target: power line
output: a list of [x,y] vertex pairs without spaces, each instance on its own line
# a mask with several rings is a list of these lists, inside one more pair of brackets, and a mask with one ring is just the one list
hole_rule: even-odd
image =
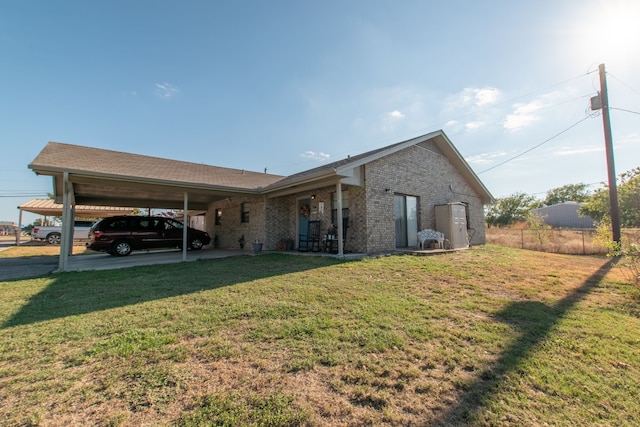
[[[444,128],[444,124],[451,121],[458,121],[466,117],[476,115],[484,111],[511,104],[515,101],[535,95],[566,84],[573,81],[583,78],[597,71],[597,70],[584,73],[561,81],[536,90],[531,91],[522,95],[516,96],[495,104],[491,104],[457,116],[450,119],[439,125],[435,124],[415,129],[414,132],[424,132],[434,128]],[[377,147],[381,143],[398,141],[398,139],[394,137],[381,140],[373,144],[365,144],[360,147],[364,150],[373,147]],[[581,96],[547,106],[543,109],[551,108],[580,99],[592,96],[591,94]],[[271,165],[269,169],[274,170],[291,165],[291,161],[285,164]],[[343,151],[331,156],[340,159],[346,157],[349,151]],[[301,160],[298,164],[311,164],[313,160]],[[411,134],[404,138],[400,138],[400,140],[413,138],[416,134]],[[489,124],[497,124],[504,120],[500,120]]]
[[48,194],[44,193],[22,193],[18,194],[0,194],[0,198],[14,198],[33,197],[48,197]]
[[481,174],[496,168],[503,165],[532,151],[536,149],[550,141],[565,133],[579,124],[586,120],[590,118],[590,116],[586,116],[574,124],[544,141],[517,155],[502,162],[489,168],[477,173],[477,174]]
[[607,76],[608,75],[621,83],[629,89],[639,95],[640,95],[640,92],[631,86],[615,76],[609,72],[607,72]]
[[608,108],[611,110],[617,110],[634,114],[639,114],[640,116],[640,112],[633,111],[619,108],[611,107]]

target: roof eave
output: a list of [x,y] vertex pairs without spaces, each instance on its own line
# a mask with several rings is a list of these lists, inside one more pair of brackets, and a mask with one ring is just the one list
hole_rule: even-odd
[[71,182],[83,182],[99,180],[121,182],[128,182],[136,184],[172,187],[178,187],[209,192],[214,191],[219,191],[229,193],[258,194],[263,187],[247,188],[226,186],[203,183],[198,183],[151,178],[147,178],[99,173],[93,172],[87,175],[87,171],[48,167],[40,167],[30,164],[28,167],[33,170],[36,174],[40,175],[56,177],[61,177],[65,172],[69,173]]

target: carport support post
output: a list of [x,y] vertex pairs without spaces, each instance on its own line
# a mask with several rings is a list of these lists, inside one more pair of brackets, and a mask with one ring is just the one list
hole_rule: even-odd
[[344,226],[343,222],[342,199],[342,194],[341,183],[339,180],[336,186],[337,208],[337,226],[338,234],[337,232],[338,242],[338,256],[343,256],[344,254],[343,248],[344,240],[343,238],[344,234],[343,226]]
[[183,221],[184,222],[183,233],[183,242],[182,261],[187,261],[187,248],[188,226],[188,193],[184,191]]
[[19,209],[19,220],[17,225],[16,234],[16,246],[19,246],[21,242],[22,224],[22,216],[23,212],[22,209]]
[[73,222],[74,218],[72,205],[73,201],[73,186],[69,179],[69,172],[63,172],[63,196],[62,219],[61,248],[60,246],[59,264],[58,271],[66,271],[68,264],[68,258],[72,251],[73,233]]

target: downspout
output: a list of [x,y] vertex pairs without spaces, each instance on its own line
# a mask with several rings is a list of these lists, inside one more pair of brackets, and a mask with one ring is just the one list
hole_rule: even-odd
[[338,257],[343,257],[344,255],[343,246],[344,242],[343,235],[344,237],[343,224],[342,197],[341,180],[336,185],[337,208],[337,212],[338,246]]

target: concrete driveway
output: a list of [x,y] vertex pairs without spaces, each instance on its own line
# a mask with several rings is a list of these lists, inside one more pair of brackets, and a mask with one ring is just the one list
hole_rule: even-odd
[[[177,249],[170,250],[136,251],[125,257],[117,257],[101,253],[97,254],[77,255],[69,257],[67,271],[103,270],[125,268],[135,266],[178,263],[182,261],[182,251]],[[0,281],[38,277],[53,273],[59,268],[59,256],[29,256],[27,257],[0,258]],[[200,251],[187,251],[187,262],[206,259],[211,259],[242,255],[255,255],[250,249],[240,250],[232,250],[205,248]],[[15,239],[0,238],[0,249],[15,246]]]
[[[124,268],[135,266],[178,263],[183,261],[183,254],[181,249],[173,249],[169,250],[135,251],[128,256],[120,257],[105,254],[76,255],[70,257],[68,263],[68,271],[106,270]],[[244,250],[209,249],[205,249],[194,251],[187,251],[187,262],[201,260],[221,258],[242,255],[254,255],[251,250]]]

